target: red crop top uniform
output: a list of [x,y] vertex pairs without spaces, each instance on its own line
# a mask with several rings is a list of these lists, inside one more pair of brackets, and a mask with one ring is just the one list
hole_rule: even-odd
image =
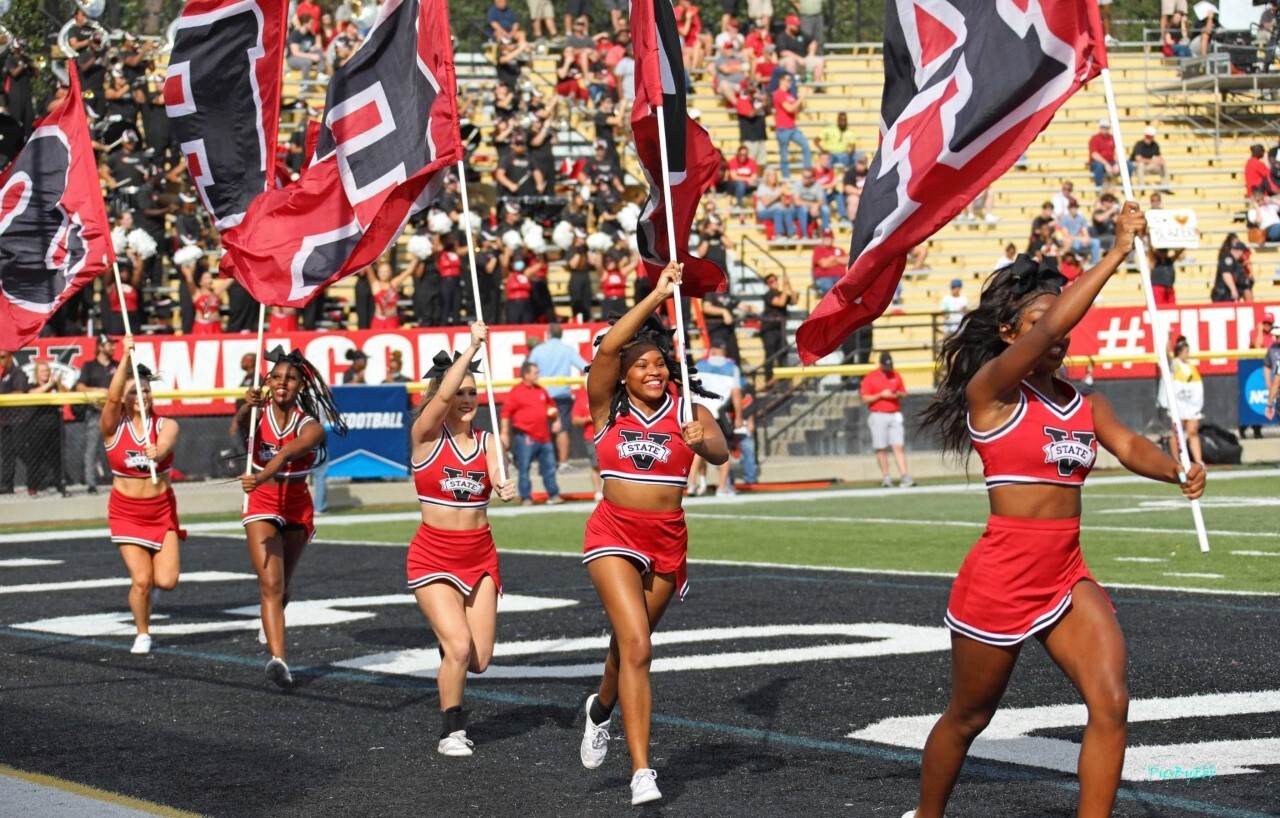
[[[500,595],[502,589],[496,548],[489,525],[469,530],[441,529],[422,523],[411,543],[407,558],[407,577],[409,589],[415,589],[440,580],[451,583],[465,596],[470,596],[475,586],[486,575],[491,576]],[[488,507],[493,488],[488,469],[489,432],[473,429],[474,449],[470,454],[463,454],[443,424],[435,448],[425,460],[412,462],[414,481],[420,503],[450,508],[481,509]]]
[[[952,588],[944,623],[957,633],[994,646],[1012,646],[1055,623],[1070,609],[1074,585],[1082,581],[1095,582],[1083,560],[1079,542],[1080,518],[1050,519],[990,516],[985,531],[966,557]],[[1063,381],[1059,387],[1073,396],[1062,406],[1024,382],[1013,415],[997,429],[985,432],[970,431],[974,447],[982,461],[987,489],[1018,484],[1047,484],[1080,488],[1096,462],[1097,440],[1089,401]]]
[[[318,455],[316,450],[311,450],[281,467],[272,480],[262,484],[249,494],[248,506],[242,516],[242,524],[257,521],[269,521],[282,530],[305,529],[308,543],[315,535],[313,502],[305,478],[317,464]],[[258,471],[265,467],[280,450],[295,440],[306,425],[317,422],[315,418],[295,407],[283,428],[277,426],[274,408],[266,405],[261,412],[253,445],[253,468]]]
[[192,335],[206,335],[219,334],[222,329],[220,310],[221,306],[221,300],[215,293],[202,293],[193,298],[194,318],[192,329]]
[[396,329],[400,327],[400,319],[397,308],[400,294],[396,289],[389,286],[374,295],[375,311],[371,324],[371,329],[378,330]]
[[[695,454],[684,441],[679,416],[679,401],[672,390],[655,413],[649,416],[633,404],[628,415],[619,415],[594,437],[601,479],[685,488]],[[605,499],[600,501],[587,523],[583,563],[604,556],[623,556],[637,563],[644,573],[675,573],[679,596],[683,599],[688,589],[686,565],[688,537],[683,510],[661,511],[641,511],[617,505]]]
[[[170,531],[176,531],[181,539],[186,540],[186,531],[180,528],[174,492],[170,486],[160,495],[147,499],[131,498],[113,489],[108,499],[108,520],[112,543],[118,544],[132,544],[156,551],[161,550],[165,536]],[[140,440],[128,418],[123,418],[114,436],[105,446],[109,467],[115,477],[150,480],[152,460],[145,455],[146,446],[155,444],[166,419],[152,415],[147,418],[146,430]],[[173,453],[171,452],[155,465],[157,476],[166,479],[172,465]]]

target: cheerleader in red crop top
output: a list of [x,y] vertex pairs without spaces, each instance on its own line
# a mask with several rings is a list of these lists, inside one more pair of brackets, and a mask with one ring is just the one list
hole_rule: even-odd
[[[269,679],[283,688],[293,683],[285,660],[285,610],[291,591],[291,578],[306,547],[314,535],[312,499],[306,483],[308,473],[325,458],[326,426],[342,436],[347,428],[322,377],[298,351],[287,352],[278,346],[264,356],[272,365],[263,391],[249,389],[234,421],[234,428],[250,440],[251,471],[240,479],[247,498],[242,515],[249,551],[260,585],[262,629],[271,658],[265,670]],[[256,427],[250,432],[256,414]]]
[[[176,500],[168,479],[179,432],[176,420],[155,417],[150,385],[155,378],[145,366],[137,366],[142,383],[134,382],[132,367],[122,360],[111,381],[100,420],[100,428],[114,480],[108,503],[108,520],[112,542],[118,546],[132,580],[128,598],[137,631],[132,653],[144,654],[150,652],[149,622],[154,590],[172,590],[178,582],[180,570],[180,542],[187,534],[179,525]],[[124,336],[124,355],[134,354],[133,336]],[[141,412],[145,405],[146,420]],[[156,476],[152,481],[152,466]]]
[[979,304],[943,343],[944,374],[936,398],[923,414],[924,425],[937,427],[947,451],[962,455],[972,446],[982,460],[991,513],[985,530],[966,558],[952,587],[944,622],[952,631],[952,692],[950,704],[931,732],[924,751],[917,818],[941,818],[971,742],[989,722],[1003,694],[1024,641],[1033,634],[1082,695],[1089,713],[1080,755],[1080,816],[1110,815],[1125,753],[1127,700],[1125,641],[1110,601],[1086,568],[1079,545],[1080,490],[1102,446],[1135,474],[1180,485],[1187,498],[1199,498],[1204,488],[1204,469],[1196,464],[1185,474],[1167,454],[1123,424],[1102,394],[1083,394],[1056,377],[1069,347],[1069,335],[1146,227],[1137,205],[1127,202],[1118,220],[1115,245],[1098,264],[1063,291],[1066,281],[1052,261],[1038,262],[1025,255],[989,278]]
[[373,293],[374,311],[371,328],[375,330],[397,329],[400,325],[398,306],[401,287],[412,273],[412,268],[406,270],[399,275],[395,275],[392,265],[387,261],[380,261],[375,267],[366,267],[366,273]]
[[[580,757],[586,768],[600,767],[608,748],[608,727],[614,703],[621,702],[632,766],[632,804],[644,803],[661,797],[649,759],[651,696],[649,677],[650,637],[674,594],[686,592],[687,536],[681,502],[695,453],[716,466],[729,459],[728,446],[712,414],[704,407],[690,404],[686,389],[708,396],[696,381],[681,385],[671,337],[653,315],[672,294],[681,276],[680,264],[668,264],[655,288],[602,336],[587,376],[589,411],[599,432],[594,440],[605,493],[586,526],[584,562],[615,633],[598,691],[588,698]],[[684,421],[681,411],[691,411],[693,420]]]
[[413,475],[423,519],[407,554],[407,581],[438,640],[442,660],[437,676],[443,724],[437,751],[446,756],[471,756],[473,744],[467,737],[463,699],[467,672],[484,673],[492,656],[496,629],[497,599],[501,592],[498,557],[485,512],[492,492],[506,503],[515,496],[514,482],[502,476],[500,451],[489,433],[472,426],[478,405],[473,361],[489,335],[481,321],[471,326],[471,345],[458,356],[438,353],[424,378],[429,384],[411,431]]
[[194,265],[184,265],[179,269],[186,281],[192,302],[194,317],[191,331],[192,335],[219,334],[222,329],[220,309],[222,302],[221,296],[232,283],[231,279],[217,280],[211,271],[199,269]]

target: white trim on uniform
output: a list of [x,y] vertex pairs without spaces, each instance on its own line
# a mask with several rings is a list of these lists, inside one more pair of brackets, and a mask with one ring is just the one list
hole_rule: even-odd
[[409,580],[407,584],[411,591],[437,581],[447,582],[455,586],[464,596],[468,596],[472,593],[473,587],[468,585],[455,575],[448,572],[437,572]]
[[1026,415],[1028,408],[1028,402],[1025,393],[1019,390],[1019,401],[1014,412],[1009,419],[994,429],[986,432],[980,432],[974,428],[971,422],[969,413],[966,411],[966,424],[972,440],[976,442],[987,443],[1000,438],[1013,431]]
[[158,552],[162,550],[163,543],[157,543],[150,541],[145,541],[136,537],[120,536],[112,536],[111,540],[113,544],[118,545],[128,544],[143,547],[149,550]]
[[608,556],[621,556],[639,562],[643,573],[648,573],[652,571],[652,562],[651,558],[640,552],[620,546],[610,546],[594,549],[584,554],[582,561],[584,565],[597,558]]
[[600,472],[601,479],[613,479],[621,481],[650,485],[663,485],[684,488],[688,483],[688,478],[665,477],[645,477],[633,472],[622,472],[610,470],[604,470]]
[[1064,381],[1061,382],[1075,393],[1065,406],[1058,405],[1050,398],[1037,390],[1026,381],[1022,381],[1022,385],[1038,398],[1051,412],[1063,420],[1067,420],[1075,414],[1084,402],[1081,393],[1072,386]]
[[962,622],[948,611],[944,617],[944,624],[956,633],[993,646],[1009,646],[1020,643],[1040,631],[1054,624],[1070,609],[1072,602],[1072,594],[1070,590],[1054,608],[1034,620],[1029,629],[1021,634],[998,634],[984,631]]

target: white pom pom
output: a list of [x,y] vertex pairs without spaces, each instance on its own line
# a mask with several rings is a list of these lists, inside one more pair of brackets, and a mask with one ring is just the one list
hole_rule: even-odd
[[483,228],[483,222],[480,216],[473,211],[469,211],[466,216],[470,222],[472,233],[478,233]]
[[546,241],[541,233],[535,234],[530,233],[525,239],[525,246],[532,252],[538,254],[542,254],[546,252],[548,248]]
[[136,252],[143,260],[147,260],[155,255],[158,249],[156,241],[146,232],[139,228],[132,231],[128,234],[127,239],[128,247]]
[[561,221],[555,227],[552,234],[552,241],[560,250],[566,250],[572,246],[574,234],[574,228],[568,221]]
[[618,222],[625,232],[634,233],[637,228],[639,218],[641,214],[640,208],[636,205],[632,203],[628,203],[618,212]]
[[430,238],[425,235],[420,234],[410,237],[407,247],[409,253],[419,259],[425,260],[432,254],[433,248],[433,244]]
[[626,239],[631,252],[634,253],[639,253],[638,246],[637,237],[635,233],[627,233]]
[[502,237],[502,241],[505,247],[511,250],[519,250],[523,245],[523,240],[520,233],[513,229],[505,232]]
[[114,251],[117,256],[123,256],[126,252],[128,244],[126,231],[120,227],[114,227],[111,233]]
[[433,212],[428,219],[428,228],[431,233],[442,234],[452,231],[453,227],[452,219],[446,214],[441,212]]
[[543,226],[531,220],[525,220],[520,227],[520,232],[523,238],[527,241],[530,236],[535,234],[541,236],[543,233]]
[[587,240],[588,249],[598,252],[603,252],[609,250],[613,244],[613,240],[609,235],[602,232],[595,232],[590,235]]
[[200,248],[195,246],[185,246],[174,253],[173,260],[176,265],[180,267],[197,264],[200,261],[204,254]]

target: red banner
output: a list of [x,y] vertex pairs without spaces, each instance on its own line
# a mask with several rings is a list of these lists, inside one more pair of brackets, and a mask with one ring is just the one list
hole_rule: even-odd
[[[1075,357],[1094,356],[1143,356],[1166,350],[1170,331],[1187,338],[1194,359],[1200,351],[1224,351],[1249,349],[1263,312],[1279,306],[1271,303],[1229,303],[1179,304],[1158,310],[1155,349],[1147,309],[1140,307],[1098,307],[1091,309],[1071,334],[1070,355]],[[1106,364],[1095,366],[1094,379],[1115,379],[1157,376],[1156,364]],[[1199,370],[1204,375],[1230,374],[1236,372],[1236,362],[1231,359],[1197,359]],[[1084,367],[1072,367],[1069,373],[1073,378],[1083,376]]]
[[[404,329],[386,331],[266,333],[267,350],[278,344],[300,350],[332,384],[340,383],[351,363],[344,355],[358,349],[368,355],[366,381],[371,384],[384,383],[393,351],[401,354],[404,374],[415,382],[430,367],[433,356],[440,350],[461,351],[469,345],[468,327]],[[241,367],[242,358],[255,352],[254,334],[211,336],[136,336],[138,360],[160,374],[155,390],[207,390],[239,386],[246,373]],[[78,379],[80,367],[94,356],[94,339],[86,338],[38,338],[15,354],[18,365],[30,368],[36,358],[53,360],[55,374],[69,387]],[[529,349],[528,339],[544,339],[546,324],[491,327],[489,349],[497,380],[515,380]],[[235,401],[222,399],[194,399],[181,401],[158,401],[164,415],[231,414]],[[607,324],[563,325],[563,339],[589,361],[593,354],[592,339]]]

